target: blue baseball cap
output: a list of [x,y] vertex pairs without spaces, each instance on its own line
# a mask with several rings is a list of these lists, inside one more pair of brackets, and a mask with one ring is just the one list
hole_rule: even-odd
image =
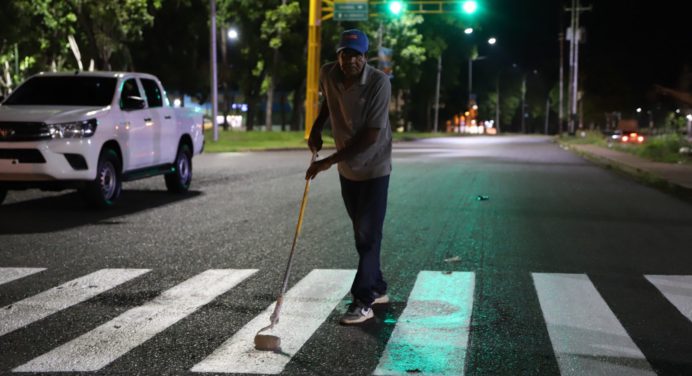
[[359,52],[359,53],[364,54],[368,51],[368,39],[365,33],[357,29],[351,29],[345,31],[341,34],[341,38],[336,51],[337,53],[342,50],[347,48],[352,49]]

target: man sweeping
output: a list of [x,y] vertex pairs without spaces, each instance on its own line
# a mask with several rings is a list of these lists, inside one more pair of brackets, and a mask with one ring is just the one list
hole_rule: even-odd
[[351,288],[353,302],[341,320],[345,325],[361,323],[373,317],[372,304],[388,303],[387,286],[382,274],[380,263],[380,251],[391,167],[392,136],[388,110],[391,92],[391,87],[388,76],[367,64],[368,38],[361,30],[351,29],[343,32],[337,50],[337,62],[324,65],[320,71],[320,87],[323,97],[318,116],[314,123],[308,142],[309,148],[315,153],[322,148],[322,132],[325,122],[329,118],[337,151],[329,157],[313,162],[306,172],[306,179],[313,179],[319,172],[327,170],[334,164],[338,165],[342,196],[348,214],[352,222],[359,259],[357,272]]

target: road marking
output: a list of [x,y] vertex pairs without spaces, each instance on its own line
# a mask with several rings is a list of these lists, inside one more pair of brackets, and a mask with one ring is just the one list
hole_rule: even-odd
[[237,285],[258,270],[242,270],[224,269],[222,270],[207,270],[166,291],[151,301],[143,305],[129,310],[112,320],[81,336],[13,370],[17,372],[53,372],[76,371],[97,371],[137,346],[143,343],[211,301],[216,297]]
[[45,270],[45,268],[18,268],[0,267],[0,285],[18,279],[31,275],[39,272]]
[[405,308],[398,320],[374,374],[379,375],[410,375],[412,371],[427,375],[462,375],[464,371],[465,359],[468,345],[469,327],[472,310],[476,275],[472,272],[454,272],[450,274],[430,271],[420,271]]
[[641,351],[632,340],[589,279],[586,274],[562,274],[532,273],[535,286],[554,352],[562,375],[655,375]]
[[41,293],[4,307],[0,308],[0,336],[4,335],[69,307],[87,300],[149,271],[148,269],[103,269],[65,283]]
[[254,337],[259,329],[269,324],[269,317],[274,308],[274,303],[242,328],[204,360],[193,367],[192,372],[243,373],[278,374],[325,320],[350,289],[355,274],[355,270],[325,270],[315,269],[288,291],[285,296],[279,323],[272,331],[263,333],[279,336],[281,340],[281,353],[254,350]]
[[688,320],[692,320],[692,276],[684,275],[645,275],[646,279],[654,285]]

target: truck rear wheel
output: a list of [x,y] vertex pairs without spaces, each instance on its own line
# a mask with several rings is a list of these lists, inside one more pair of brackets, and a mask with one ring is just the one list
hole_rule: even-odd
[[7,193],[7,189],[0,187],[0,204],[2,204],[2,203],[6,197]]
[[111,149],[105,149],[100,154],[98,163],[96,179],[88,183],[86,187],[81,191],[89,204],[97,208],[105,208],[112,207],[120,195],[121,191],[121,185],[120,162],[119,158],[116,152]]
[[164,175],[167,190],[172,193],[183,193],[188,191],[192,180],[192,153],[189,147],[185,144],[181,144],[179,147],[174,165],[174,171]]

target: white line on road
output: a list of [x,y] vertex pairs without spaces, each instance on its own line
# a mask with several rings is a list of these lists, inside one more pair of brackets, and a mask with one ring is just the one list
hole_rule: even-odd
[[41,271],[45,270],[45,268],[27,268],[19,267],[21,268],[0,267],[0,285],[17,279],[22,278]]
[[127,311],[114,319],[79,337],[13,370],[17,372],[52,372],[75,371],[97,371],[137,346],[143,343],[211,301],[216,297],[232,288],[256,272],[257,270],[241,270],[225,269],[223,270],[207,270],[164,292],[156,298],[145,304]]
[[274,308],[274,303],[242,328],[208,357],[193,367],[192,372],[242,373],[278,374],[325,320],[349,290],[355,275],[355,270],[325,270],[315,269],[286,293],[279,322],[272,331],[264,333],[278,336],[281,340],[281,353],[254,350],[254,337],[259,329],[269,324],[269,317]]
[[692,276],[686,275],[647,275],[646,278],[689,320],[692,320]]
[[533,279],[554,352],[562,375],[655,375],[644,356],[585,274],[562,274],[532,273]]
[[87,300],[149,271],[148,269],[103,269],[68,282],[0,309],[0,336],[9,333],[62,310]]
[[407,305],[397,322],[374,374],[379,375],[410,375],[412,371],[427,375],[463,375],[468,342],[470,318],[472,312],[475,283],[475,274],[471,272],[456,272],[445,274],[441,272],[421,271],[409,297]]

